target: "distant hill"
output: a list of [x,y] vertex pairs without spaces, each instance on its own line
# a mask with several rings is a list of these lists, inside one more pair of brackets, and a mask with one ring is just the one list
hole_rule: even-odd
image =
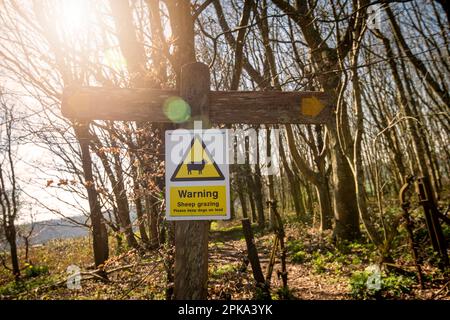
[[[51,219],[47,220],[34,222],[34,228],[33,235],[30,241],[32,245],[37,244],[44,244],[51,240],[58,239],[62,239],[82,237],[89,235],[89,229],[71,222],[65,219]],[[79,216],[69,217],[75,221],[83,224],[86,220],[86,216]],[[131,209],[130,217],[133,222],[136,218],[135,210]],[[29,224],[22,224],[17,228],[24,228],[25,230],[29,228]],[[23,240],[18,236],[17,241],[18,245],[23,245]],[[135,225],[133,228],[138,229]],[[108,215],[104,214],[105,218]]]
[[[35,223],[34,235],[32,238],[32,244],[39,244],[48,242],[49,240],[58,239],[71,238],[82,237],[88,235],[89,229],[85,227],[71,223],[65,220],[59,219],[53,219],[51,220],[43,221]],[[70,218],[78,222],[83,222],[87,219],[83,216],[77,216],[72,218]]]
[[[82,237],[88,235],[89,229],[85,227],[75,224],[63,219],[52,219],[50,220],[40,221],[34,223],[34,228],[33,235],[31,239],[31,244],[44,244],[49,241],[55,239],[60,239]],[[84,223],[87,217],[81,216],[70,217],[77,222]],[[18,239],[19,246],[23,243],[23,239]],[[20,227],[29,227],[29,225],[25,224]]]

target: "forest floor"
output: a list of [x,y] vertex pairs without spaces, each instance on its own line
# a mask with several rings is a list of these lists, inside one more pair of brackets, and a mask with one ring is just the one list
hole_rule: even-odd
[[[270,290],[272,299],[402,299],[450,299],[450,278],[428,263],[423,264],[425,288],[420,290],[406,244],[400,244],[397,249],[402,254],[395,259],[390,271],[382,270],[379,286],[368,288],[367,284],[373,274],[367,268],[374,265],[378,258],[374,246],[363,241],[340,245],[338,249],[331,240],[331,235],[310,229],[298,221],[286,222],[286,234],[288,289],[283,289],[282,282],[277,273],[281,268],[277,258],[271,282]],[[108,274],[107,282],[98,279],[92,269],[92,255],[90,238],[82,238],[51,241],[43,246],[36,246],[30,249],[30,263],[22,272],[22,280],[16,283],[7,269],[0,269],[0,299],[165,299],[168,286],[164,263],[169,255],[164,249],[156,250],[143,254],[131,250],[115,255],[109,259],[104,268]],[[255,285],[250,265],[245,266],[246,246],[240,221],[232,222],[213,222],[211,226],[209,249],[209,268],[208,299],[260,299],[262,295]],[[260,231],[254,225],[255,239],[264,275],[267,269],[274,239],[274,234],[268,231]],[[79,288],[67,288],[68,266],[81,268],[81,281]]]

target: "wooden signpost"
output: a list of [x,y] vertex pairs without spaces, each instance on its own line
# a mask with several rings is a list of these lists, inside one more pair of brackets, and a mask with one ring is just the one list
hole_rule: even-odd
[[[332,107],[329,96],[322,92],[296,92],[262,91],[248,92],[234,91],[226,92],[212,91],[208,93],[209,104],[205,108],[201,115],[214,124],[322,124],[330,120]],[[168,99],[181,96],[179,92],[174,90],[135,89],[85,87],[70,87],[64,91],[62,112],[65,117],[82,120],[97,120],[146,121],[158,123],[172,123],[163,107]]]
[[[199,118],[212,124],[324,124],[332,118],[333,110],[332,101],[325,92],[282,92],[278,91],[248,92],[232,91],[228,92],[210,91],[210,80],[209,69],[204,63],[193,63],[182,66],[180,91],[172,90],[101,88],[85,87],[69,87],[64,90],[62,106],[62,113],[65,117],[79,121],[102,120],[125,121],[145,121],[157,123],[181,123],[186,126],[195,119]],[[209,225],[207,221],[177,221],[175,233],[175,278],[174,291],[175,299],[207,299],[208,248],[208,237]],[[184,114],[189,117],[173,117],[172,113],[168,112],[167,103],[181,97],[189,107]],[[183,109],[183,104],[175,105]]]

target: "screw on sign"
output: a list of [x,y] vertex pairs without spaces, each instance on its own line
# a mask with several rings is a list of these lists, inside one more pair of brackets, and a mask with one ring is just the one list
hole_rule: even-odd
[[[252,92],[235,91],[231,92],[210,91],[209,69],[204,63],[193,63],[182,66],[180,91],[172,90],[106,88],[90,87],[71,87],[65,88],[63,96],[62,112],[65,117],[75,120],[147,121],[157,123],[169,123],[185,121],[183,125],[188,126],[195,117],[200,117],[213,124],[324,124],[332,118],[332,102],[325,92],[282,92],[278,91]],[[181,220],[176,223],[175,240],[175,279],[174,290],[176,299],[206,299],[207,289],[206,285],[208,268],[208,226],[206,221],[185,221]],[[173,118],[169,108],[162,107],[170,101],[176,101],[182,106],[190,105],[192,115]],[[208,164],[206,158],[204,166],[200,171],[199,169],[203,164],[189,162],[191,171],[186,164],[187,175],[192,177],[205,175]],[[226,186],[216,185],[217,192],[226,195]],[[200,182],[191,180],[192,188]],[[214,178],[220,182],[220,175]],[[180,195],[175,188],[175,195]],[[229,197],[224,200],[229,201]]]

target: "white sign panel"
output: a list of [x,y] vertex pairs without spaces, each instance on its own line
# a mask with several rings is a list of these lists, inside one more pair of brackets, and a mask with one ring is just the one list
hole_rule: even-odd
[[166,220],[225,220],[230,218],[230,195],[228,149],[228,135],[227,130],[210,129],[206,130],[190,130],[179,129],[165,132],[165,143],[166,155],[165,160],[166,174],[165,178],[166,184]]

